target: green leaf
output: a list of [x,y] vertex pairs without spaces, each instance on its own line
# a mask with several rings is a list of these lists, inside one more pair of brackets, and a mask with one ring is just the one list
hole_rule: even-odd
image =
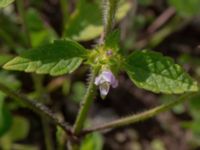
[[[4,149],[5,150],[15,149],[19,149],[21,150],[26,148],[21,145],[16,146],[18,147],[15,146],[15,148],[14,147],[16,141],[24,140],[28,135],[30,129],[30,125],[27,119],[23,117],[19,116],[15,116],[13,119],[13,121],[12,125],[10,129],[4,136],[0,138],[0,144],[1,144],[0,148]],[[27,145],[26,150],[34,148],[32,146],[32,148]]]
[[[75,40],[82,41],[87,41],[93,39],[97,37],[103,32],[102,17],[102,10],[101,1],[95,0],[92,1],[88,0],[79,0],[78,5],[75,11],[70,17],[68,24],[66,25],[66,29],[65,34],[66,36]],[[121,0],[119,3],[119,7],[116,13],[116,20],[119,21],[125,17],[127,13],[130,9],[130,5],[127,1],[123,0]]]
[[102,26],[101,13],[101,8],[98,1],[96,0],[92,1],[86,0],[79,0],[77,8],[73,14],[71,16],[67,25],[66,26],[66,36],[71,38],[75,40],[84,41],[86,41],[98,36],[103,30]]
[[15,1],[13,0],[0,0],[0,8],[2,8],[6,7],[13,2]]
[[81,150],[102,150],[103,148],[103,136],[102,138],[101,134],[97,133],[93,133],[88,135],[87,135],[83,141],[81,145]]
[[[2,44],[6,49],[8,46],[9,51],[11,48],[12,50],[16,48],[17,47],[22,46],[24,42],[23,39],[23,34],[21,34],[22,29],[21,31],[21,27],[16,25],[17,20],[12,18],[14,17],[15,19],[14,12],[10,11],[12,12],[6,13],[8,12],[2,13],[0,13],[0,28],[1,40]],[[0,50],[1,52],[3,51],[1,50]],[[6,12],[6,9],[5,10]]]
[[86,91],[86,87],[84,83],[82,82],[75,82],[72,86],[72,95],[71,93],[70,99],[71,99],[75,102],[79,103],[82,99],[84,96]]
[[10,60],[12,58],[13,58],[11,55],[7,54],[0,54],[0,66],[4,64]]
[[8,134],[12,140],[13,141],[15,141],[22,140],[28,136],[29,128],[30,130],[30,125],[27,119],[23,117],[17,116],[15,116],[13,120],[13,124],[11,128],[11,129]]
[[35,47],[48,42],[56,39],[57,38],[56,34],[51,27],[45,24],[44,23],[40,16],[40,14],[34,9],[31,8],[27,10],[26,15],[26,20],[28,29],[30,33],[31,46]]
[[155,139],[157,138],[153,139],[153,140],[150,145],[151,149],[156,150],[166,150],[164,143],[161,139]]
[[11,70],[15,70],[29,72],[33,72],[41,74],[49,74],[53,76],[57,75],[61,75],[66,73],[70,73],[72,72],[79,67],[81,63],[87,52],[85,48],[84,48],[76,42],[75,41],[67,40],[58,40],[60,41],[55,41],[54,43],[43,45],[32,49],[13,59],[4,65],[4,69]]
[[21,84],[22,83],[18,80],[16,78],[13,74],[10,74],[6,71],[2,70],[0,73],[0,82],[4,84],[13,90],[16,90],[20,88]]
[[126,0],[119,0],[118,9],[117,9],[115,17],[116,17],[116,21],[118,22],[124,18],[127,14],[130,9],[131,9],[131,5],[130,2],[129,2]]
[[[200,103],[199,98],[200,100],[200,93],[199,93],[194,96],[190,97],[189,106],[191,111],[192,110],[196,110],[200,111]],[[199,117],[200,117],[200,116],[199,115]]]
[[[6,133],[10,129],[12,122],[12,116],[10,112],[10,110],[5,103],[5,100],[4,102],[6,95],[2,92],[0,90],[0,137]],[[17,81],[13,75],[11,75],[4,71],[1,71],[0,74],[0,82],[6,85],[10,88],[14,90],[17,90],[21,85],[21,84],[18,80]]]
[[199,102],[200,97],[200,93],[196,94],[194,96],[190,97],[189,102],[189,109],[188,109],[190,114],[194,120],[200,120],[200,114],[199,116],[200,112],[200,100]]
[[12,122],[12,117],[10,112],[4,103],[3,96],[4,98],[3,94],[2,96],[0,92],[0,137],[10,129]]
[[190,129],[194,134],[198,134],[199,136],[200,132],[200,126],[199,128],[200,124],[200,120],[195,120],[191,121],[186,121],[182,123],[182,126],[187,129]]
[[191,92],[196,91],[198,90],[198,86],[196,81],[192,80],[192,79],[179,65],[175,64],[173,60],[171,58],[163,56],[162,54],[156,52],[144,50],[142,51],[137,51],[131,54],[127,59],[125,64],[125,68],[131,80],[139,87],[156,93],[177,94],[185,92]]
[[169,0],[169,4],[175,7],[178,13],[183,16],[187,16],[185,17],[196,15],[200,13],[200,8],[199,10],[200,5],[200,1],[198,0]]

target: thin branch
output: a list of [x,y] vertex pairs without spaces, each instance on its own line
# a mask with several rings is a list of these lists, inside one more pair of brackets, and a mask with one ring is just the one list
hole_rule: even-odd
[[[159,39],[161,39],[167,36],[173,31],[177,30],[180,26],[181,25],[180,23],[178,27],[173,24],[178,24],[180,20],[179,20],[177,16],[175,16],[175,12],[174,8],[169,7],[159,16],[158,17],[147,29],[147,30],[144,35],[144,37],[137,42],[135,48],[138,49],[144,48],[146,46],[150,43],[151,43],[153,39],[159,35]],[[161,28],[162,27],[164,28]]]
[[168,103],[154,108],[138,114],[123,118],[112,122],[101,125],[97,127],[87,129],[83,131],[80,135],[84,135],[89,133],[97,131],[101,131],[105,129],[115,128],[131,124],[148,119],[155,116],[160,113],[168,110],[178,104],[179,104],[184,101],[188,98],[194,95],[194,93],[189,93],[191,94],[186,94],[182,96],[181,95],[178,99]]
[[170,7],[166,9],[153,23],[148,27],[147,32],[151,34],[155,32],[167,22],[168,22],[171,17],[175,15],[176,11],[173,7]]
[[15,92],[11,90],[6,86],[4,84],[0,83],[0,91],[1,91],[10,97],[19,101],[20,102],[24,103],[27,106],[39,114],[45,116],[51,121],[55,123],[55,124],[59,126],[65,131],[68,136],[72,136],[71,127],[64,121],[58,119],[55,114],[50,111],[52,110],[48,110],[50,109],[44,105],[43,104],[33,100],[31,100],[27,98],[23,95]]

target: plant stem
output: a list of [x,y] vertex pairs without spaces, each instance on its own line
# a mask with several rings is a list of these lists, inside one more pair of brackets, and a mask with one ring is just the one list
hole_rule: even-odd
[[28,28],[27,21],[26,20],[25,11],[24,0],[16,0],[16,3],[18,11],[22,21],[22,26],[23,24],[24,31],[26,42],[28,48],[32,47],[31,44],[32,46],[31,41],[30,34]]
[[72,135],[71,128],[68,124],[69,123],[67,123],[63,121],[58,119],[55,114],[53,114],[50,109],[41,103],[37,102],[38,101],[28,99],[28,98],[21,94],[15,92],[11,90],[6,86],[4,84],[0,83],[0,91],[1,91],[10,97],[19,101],[20,102],[24,103],[27,106],[39,114],[44,116],[48,118],[57,125],[61,127],[66,133],[69,137],[70,136]]
[[87,114],[92,103],[92,101],[94,98],[95,93],[96,89],[96,85],[94,84],[95,78],[96,77],[99,70],[100,69],[96,69],[92,71],[91,77],[89,83],[88,90],[87,88],[86,94],[84,98],[82,104],[81,102],[81,107],[78,114],[77,118],[75,122],[73,130],[74,134],[76,134],[80,133],[80,132],[83,128],[87,115]]
[[111,32],[111,30],[112,30],[115,18],[115,12],[116,14],[118,0],[103,0],[103,13],[104,17],[103,15],[104,19],[103,17],[104,21],[104,38],[106,37],[109,32]]
[[130,124],[131,124],[148,119],[155,116],[160,113],[168,110],[178,104],[179,104],[184,101],[188,98],[194,95],[194,93],[189,93],[191,94],[186,94],[182,96],[181,95],[178,99],[168,103],[154,108],[141,113],[120,119],[109,123],[104,124],[94,128],[88,129],[87,129],[80,134],[83,135],[96,131],[100,131],[106,129],[115,128],[123,126]]
[[[81,106],[79,110],[78,115],[75,122],[73,129],[73,133],[74,135],[78,135],[82,130],[84,126],[85,121],[87,117],[88,112],[94,98],[95,97],[96,85],[94,84],[95,78],[97,75],[99,71],[99,68],[92,70],[93,71],[91,75],[90,82],[89,80],[89,85],[86,92],[85,96],[82,103],[80,104]],[[70,144],[71,149],[75,150],[79,149],[79,144],[75,143],[70,143],[69,146]]]

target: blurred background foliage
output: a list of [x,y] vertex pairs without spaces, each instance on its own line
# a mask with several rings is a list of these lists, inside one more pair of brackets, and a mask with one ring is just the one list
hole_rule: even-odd
[[[121,47],[127,53],[137,49],[152,49],[163,53],[174,58],[176,62],[182,65],[196,80],[200,81],[200,0],[120,0],[119,7],[116,16],[116,27],[120,29],[121,35]],[[145,150],[200,150],[200,93],[185,103],[176,107],[170,111],[159,115],[155,118],[139,123],[110,131],[103,134],[95,133],[87,136],[83,141],[81,150]],[[31,46],[35,47],[58,38],[70,38],[81,42],[85,47],[90,48],[97,43],[103,28],[102,24],[101,1],[97,0],[25,0],[25,16],[30,37]],[[36,81],[32,75],[21,72],[10,72],[0,69],[0,82],[5,84],[15,91],[25,93],[28,97],[40,100],[51,108],[60,117],[73,124],[79,107],[79,103],[82,99],[86,89],[86,81],[88,72],[88,68],[83,66],[71,75],[52,77],[47,75],[39,76]],[[0,91],[0,149],[5,150],[29,150],[50,149],[45,146],[45,132],[41,118],[23,105],[9,98]],[[122,72],[119,77],[119,87],[112,90],[106,100],[101,100],[98,94],[92,109],[91,108],[87,126],[93,126],[101,122],[105,122],[134,113],[140,112],[166,102],[177,96],[160,95],[138,89],[128,80],[127,75]],[[14,0],[0,0],[0,64],[1,66],[10,59],[28,49],[25,30],[15,2],[6,7],[6,3]],[[66,149],[66,142],[67,138],[61,129],[57,128],[53,125],[49,124],[48,136],[52,142],[50,148],[58,150]]]

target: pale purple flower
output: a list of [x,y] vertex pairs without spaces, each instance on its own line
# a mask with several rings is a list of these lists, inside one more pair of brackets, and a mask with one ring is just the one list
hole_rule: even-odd
[[100,93],[102,98],[106,98],[105,97],[108,93],[111,85],[114,89],[115,88],[118,86],[118,82],[112,72],[108,70],[104,70],[106,71],[103,71],[100,75],[96,77],[95,81],[95,85],[99,86]]

